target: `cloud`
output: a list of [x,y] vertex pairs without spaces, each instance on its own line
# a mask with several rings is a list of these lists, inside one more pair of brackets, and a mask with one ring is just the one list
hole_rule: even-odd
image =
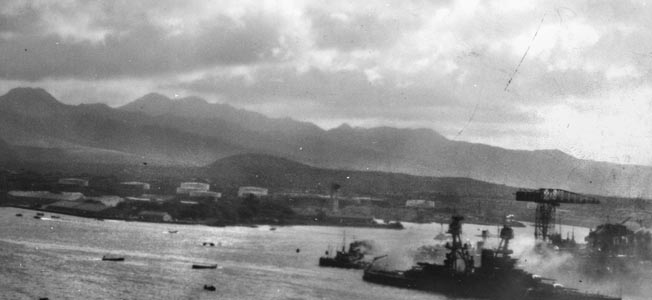
[[[272,48],[277,47],[278,35],[273,20],[257,15],[246,15],[236,20],[222,15],[216,15],[209,20],[199,21],[192,31],[176,32],[158,24],[145,15],[130,20],[125,24],[117,24],[98,21],[87,21],[92,29],[82,27],[78,30],[70,28],[73,24],[58,23],[56,32],[49,30],[27,34],[23,34],[16,30],[21,28],[22,12],[17,15],[2,18],[8,25],[4,31],[6,37],[0,45],[2,71],[0,77],[7,79],[29,80],[33,81],[45,78],[76,78],[97,79],[134,76],[143,77],[164,74],[173,72],[178,73],[211,66],[245,64],[272,59]],[[26,8],[27,15],[40,14],[40,23],[47,24],[54,21],[48,19],[49,11]],[[101,39],[96,40],[90,32],[98,32],[102,34]]]
[[383,17],[367,12],[350,13],[319,11],[312,11],[308,13],[311,23],[316,46],[320,48],[336,48],[343,51],[348,51],[358,49],[372,49],[388,47],[395,43],[400,38],[401,34],[411,28],[416,29],[418,23],[408,19],[401,19],[394,17]]
[[[69,103],[104,101],[117,106],[135,98],[142,90],[201,96],[281,117],[288,116],[333,128],[341,122],[364,126],[430,127],[452,138],[522,149],[561,148],[581,157],[652,164],[638,149],[646,149],[650,133],[644,127],[650,123],[637,120],[652,112],[645,100],[650,98],[652,51],[650,7],[641,1],[505,1],[495,2],[459,0],[386,2],[376,1],[237,1],[65,1],[51,2],[10,0],[0,8],[0,88],[35,84],[53,89]],[[599,135],[583,132],[595,128],[590,122],[601,122]]]

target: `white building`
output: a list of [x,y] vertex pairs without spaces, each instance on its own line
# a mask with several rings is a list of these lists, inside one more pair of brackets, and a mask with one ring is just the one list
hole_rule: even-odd
[[145,202],[150,202],[153,201],[149,198],[137,197],[125,197],[124,199],[128,201]]
[[121,196],[125,196],[138,197],[150,190],[150,185],[149,183],[133,181],[127,182],[121,182],[117,187],[116,192]]
[[194,191],[196,192],[209,191],[210,187],[210,185],[206,183],[194,182],[184,182],[179,185],[181,186],[176,189],[176,194],[189,194]]
[[200,203],[196,201],[181,200],[180,202],[181,204],[190,205],[197,205]]
[[415,199],[411,200],[407,200],[405,204],[406,207],[417,208],[427,208],[434,209],[435,207],[435,201],[418,199]]
[[131,181],[127,182],[122,182],[121,181],[120,186],[126,188],[140,189],[145,190],[149,190],[150,188],[150,184],[148,183],[134,181]]
[[268,189],[259,187],[249,186],[244,186],[239,188],[238,193],[238,197],[242,197],[240,198],[246,197],[250,195],[261,197],[262,196],[267,196],[268,194]]

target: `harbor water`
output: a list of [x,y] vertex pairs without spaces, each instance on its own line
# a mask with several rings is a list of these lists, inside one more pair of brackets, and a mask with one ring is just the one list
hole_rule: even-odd
[[[163,224],[89,219],[67,216],[54,219],[49,212],[41,219],[31,218],[37,212],[13,208],[0,208],[0,299],[37,299],[42,296],[51,299],[340,299],[447,299],[440,295],[367,283],[362,280],[362,271],[318,267],[317,262],[326,249],[340,247],[344,236],[348,242],[358,239],[373,240],[377,245],[378,254],[389,253],[391,268],[408,268],[413,262],[410,257],[419,246],[437,243],[432,239],[441,229],[439,224],[406,224],[405,230],[314,226],[286,226],[271,230],[270,226],[221,228],[196,225]],[[533,243],[531,228],[515,228],[516,235],[522,237],[512,243],[517,255]],[[465,224],[463,237],[473,243],[480,239],[481,230],[487,229],[495,234],[497,227]],[[103,255],[120,256],[126,259],[122,262],[101,261]],[[191,269],[192,264],[218,264],[216,269]],[[588,229],[578,229],[575,233],[579,241],[588,233]],[[204,290],[203,285],[214,285],[215,291]]]

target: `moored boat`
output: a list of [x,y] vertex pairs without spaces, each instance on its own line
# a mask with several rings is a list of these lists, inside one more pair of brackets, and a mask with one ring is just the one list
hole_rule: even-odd
[[102,258],[103,261],[124,261],[125,259],[124,257],[120,256],[104,255]]
[[217,264],[193,264],[192,267],[192,269],[215,269],[217,268]]

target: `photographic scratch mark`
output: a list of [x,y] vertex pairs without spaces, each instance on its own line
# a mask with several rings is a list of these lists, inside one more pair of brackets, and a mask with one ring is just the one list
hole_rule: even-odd
[[523,62],[529,51],[539,31],[546,16],[545,14],[544,14],[536,31],[535,32],[531,41],[522,57],[520,61],[514,70],[507,83],[503,91],[507,91],[507,89],[511,83],[519,68]]
[[457,134],[454,139],[458,138],[470,124],[472,122],[478,108],[479,104],[480,103],[476,103],[476,104],[469,118],[469,119],[465,125]]

